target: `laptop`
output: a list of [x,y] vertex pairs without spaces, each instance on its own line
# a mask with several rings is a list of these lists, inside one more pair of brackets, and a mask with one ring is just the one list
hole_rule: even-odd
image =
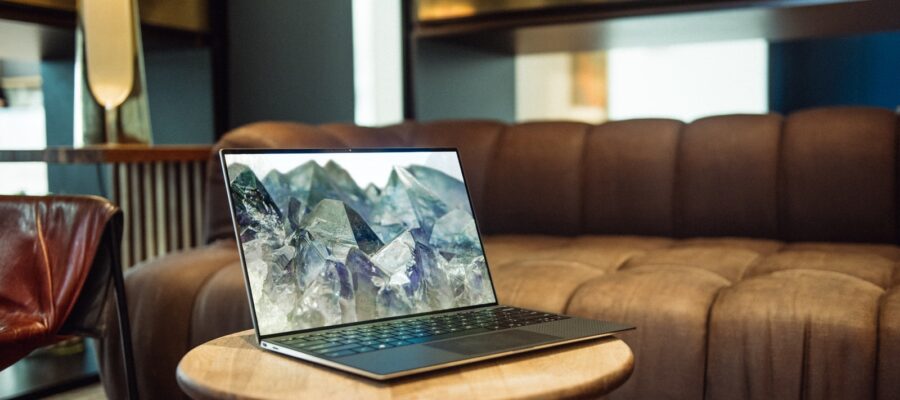
[[603,337],[634,327],[499,305],[458,155],[455,149],[354,149],[328,150],[222,149],[220,153],[253,321],[260,348],[377,380],[382,380],[544,348]]

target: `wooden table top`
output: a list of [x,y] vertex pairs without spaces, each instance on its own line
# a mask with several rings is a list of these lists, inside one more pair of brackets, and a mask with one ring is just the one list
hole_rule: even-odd
[[599,396],[608,393],[625,382],[633,370],[634,360],[631,350],[623,341],[613,337],[542,350],[380,382],[259,349],[252,329],[219,338],[194,348],[183,357],[177,368],[177,379],[182,390],[195,399],[243,398],[266,399],[341,399],[345,398],[392,399],[453,398],[484,399],[561,398]]

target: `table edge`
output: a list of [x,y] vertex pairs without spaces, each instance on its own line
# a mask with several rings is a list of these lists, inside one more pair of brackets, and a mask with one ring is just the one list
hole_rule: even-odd
[[[545,393],[540,398],[580,398],[593,395],[604,390],[603,395],[610,393],[625,384],[634,372],[635,360],[634,353],[630,346],[620,338],[614,335],[572,344],[573,345],[595,343],[600,340],[606,339],[608,343],[621,343],[629,352],[620,369],[608,375],[594,379],[581,386],[563,388],[552,393]],[[195,349],[223,339],[229,337],[256,335],[254,329],[250,329],[221,336],[203,343],[191,349],[180,359],[176,369],[176,380],[180,389],[192,399],[256,399],[256,397],[249,397],[244,394],[226,392],[204,385],[190,377],[182,368],[183,361]],[[449,367],[445,368],[450,369],[474,365],[480,362]],[[567,346],[566,345],[537,350],[559,350]],[[508,400],[531,398],[533,397],[509,397]],[[255,345],[257,351],[268,352],[268,351]],[[292,359],[298,362],[309,362],[298,359]],[[369,380],[365,377],[352,375],[359,378]],[[492,360],[503,360],[502,356]],[[439,372],[445,369],[439,369],[433,372]],[[392,382],[389,379],[386,383]],[[336,373],[340,371],[330,371]],[[526,354],[531,352],[519,353]]]

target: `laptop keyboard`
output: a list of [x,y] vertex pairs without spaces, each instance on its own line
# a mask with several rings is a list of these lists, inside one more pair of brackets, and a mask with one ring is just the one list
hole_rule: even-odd
[[403,346],[429,342],[497,330],[519,327],[569,318],[565,316],[510,307],[498,307],[489,309],[434,316],[366,325],[331,331],[279,338],[273,341],[288,347],[305,352],[333,358]]

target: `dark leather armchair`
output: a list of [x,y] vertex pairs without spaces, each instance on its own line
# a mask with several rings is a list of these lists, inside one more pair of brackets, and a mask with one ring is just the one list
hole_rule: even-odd
[[[68,335],[90,336],[103,339],[116,332],[122,332],[121,348],[127,385],[132,399],[136,397],[129,324],[119,252],[122,232],[122,215],[119,209],[105,199],[89,196],[0,196],[0,304],[0,369],[6,368],[38,347],[51,344]],[[117,329],[111,329],[107,321],[118,321]]]

